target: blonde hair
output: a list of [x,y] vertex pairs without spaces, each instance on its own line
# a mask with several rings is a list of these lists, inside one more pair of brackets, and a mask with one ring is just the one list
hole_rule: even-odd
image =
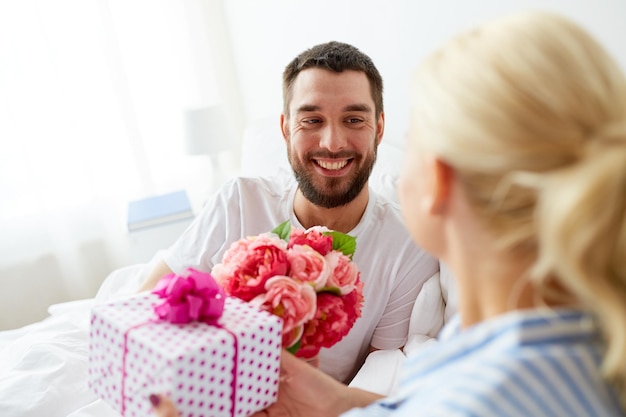
[[573,22],[551,13],[527,12],[495,21],[456,38],[425,61],[416,73],[411,134],[423,149],[433,153],[453,166],[465,189],[473,208],[505,249],[536,252],[537,262],[529,273],[533,283],[544,294],[553,297],[548,288],[563,288],[570,298],[564,300],[592,311],[598,319],[607,346],[603,364],[604,375],[618,387],[620,398],[626,404],[626,208],[626,79],[618,66],[593,38]]

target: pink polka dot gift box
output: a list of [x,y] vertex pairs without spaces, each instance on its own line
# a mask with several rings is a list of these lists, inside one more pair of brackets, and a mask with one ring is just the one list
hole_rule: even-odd
[[277,397],[282,334],[282,322],[280,318],[233,297],[226,297],[220,286],[207,274],[189,268],[183,276],[171,274],[164,277],[152,293],[145,293],[93,307],[91,315],[89,368],[89,387],[124,417],[152,416],[149,394],[162,392],[170,397],[183,417],[248,416],[274,403]]

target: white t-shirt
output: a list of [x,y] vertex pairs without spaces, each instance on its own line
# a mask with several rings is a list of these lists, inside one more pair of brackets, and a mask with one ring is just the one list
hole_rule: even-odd
[[[437,260],[416,246],[403,225],[399,206],[376,193],[370,188],[370,200],[361,220],[349,234],[356,237],[357,243],[353,259],[359,269],[364,286],[364,303],[361,315],[348,335],[330,349],[323,349],[320,353],[320,368],[338,380],[346,382],[353,377],[367,355],[370,345],[379,349],[393,349],[403,346],[406,341],[409,321],[414,303],[423,283],[439,270],[439,264]],[[295,227],[303,228],[294,214],[293,205],[297,184],[292,175],[285,174],[274,177],[258,178],[239,178],[229,181],[205,205],[202,211],[190,226],[168,250],[164,260],[172,271],[180,273],[188,266],[207,272],[222,259],[224,253],[233,242],[245,237],[267,232],[286,220],[290,220]]]

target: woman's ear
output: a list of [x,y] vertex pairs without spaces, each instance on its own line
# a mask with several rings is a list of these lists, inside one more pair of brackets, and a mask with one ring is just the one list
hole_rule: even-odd
[[445,162],[436,158],[432,158],[427,162],[428,176],[428,181],[427,185],[428,189],[428,202],[429,206],[427,208],[429,213],[437,215],[443,213],[447,208],[450,196],[454,174],[452,167]]

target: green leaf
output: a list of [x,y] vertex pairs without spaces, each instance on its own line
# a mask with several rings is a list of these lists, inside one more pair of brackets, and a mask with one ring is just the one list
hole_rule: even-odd
[[289,241],[290,234],[291,230],[291,225],[289,220],[287,220],[275,227],[271,232],[277,235],[278,235],[280,239],[287,241]]
[[335,231],[330,231],[323,234],[332,236],[333,249],[340,251],[351,259],[356,249],[356,239],[352,236],[339,232]]
[[292,346],[286,349],[289,351],[289,352],[295,355],[296,352],[300,349],[301,345],[301,340],[298,340],[298,342]]

